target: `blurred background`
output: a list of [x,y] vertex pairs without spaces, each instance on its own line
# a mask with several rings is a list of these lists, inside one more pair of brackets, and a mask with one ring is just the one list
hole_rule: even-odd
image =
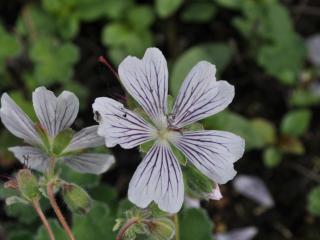
[[[203,121],[205,128],[228,130],[245,138],[247,147],[244,157],[235,164],[239,177],[221,188],[224,198],[219,201],[201,201],[202,210],[194,216],[190,213],[183,215],[182,232],[199,223],[204,234],[190,238],[188,234],[182,233],[182,239],[206,240],[219,233],[250,226],[254,233],[246,238],[231,238],[245,240],[255,235],[255,239],[292,239],[315,240],[320,238],[320,43],[320,2],[315,0],[150,0],[0,0],[0,91],[9,93],[26,112],[35,120],[31,100],[32,90],[42,84],[58,93],[63,90],[73,91],[80,99],[80,115],[75,124],[76,129],[93,124],[91,104],[96,97],[107,96],[117,99],[123,98],[124,93],[117,79],[106,66],[98,62],[98,57],[103,55],[115,69],[126,55],[142,56],[147,47],[156,46],[162,50],[167,59],[170,73],[170,94],[176,96],[182,81],[192,66],[200,60],[207,60],[217,65],[219,79],[224,79],[235,85],[236,93],[235,99],[227,110]],[[105,216],[118,211],[113,208],[119,200],[126,197],[128,183],[136,167],[141,159],[138,150],[123,150],[117,147],[111,150],[116,155],[117,164],[111,171],[102,176],[82,175],[66,170],[64,174],[66,179],[72,179],[89,190],[94,199],[107,203],[109,208],[103,207],[104,217],[92,213],[89,220],[73,218],[73,222],[84,224],[73,231],[85,232],[85,225],[98,219],[101,224],[86,231],[92,232],[91,239],[109,239],[103,229],[114,224],[114,220]],[[0,223],[0,239],[20,240],[45,239],[45,235],[41,231],[34,235],[40,224],[32,208],[21,206],[8,207],[1,200]],[[12,135],[0,125],[0,172],[2,181],[22,167],[6,149],[20,142]],[[8,193],[1,185],[0,198],[5,199]],[[49,209],[47,215],[54,216]]]

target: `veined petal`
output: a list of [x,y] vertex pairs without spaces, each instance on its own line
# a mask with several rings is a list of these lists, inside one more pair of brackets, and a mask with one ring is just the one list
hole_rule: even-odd
[[41,139],[36,130],[34,124],[31,120],[21,109],[9,96],[7,93],[4,93],[1,98],[1,104],[0,115],[2,122],[9,131],[16,136],[23,139],[30,144],[42,145]]
[[165,116],[167,112],[168,77],[167,63],[161,51],[156,48],[148,48],[146,51],[144,56],[141,60],[135,57],[129,56],[122,61],[118,69],[121,82],[133,98],[140,104],[157,126],[166,126],[166,120]]
[[185,132],[176,136],[172,141],[180,151],[182,151],[191,163],[201,171],[205,175],[217,183],[222,184],[230,180],[236,175],[236,171],[234,170],[233,163],[243,156],[245,144],[244,140],[240,137],[231,133],[223,131],[195,131],[193,132]]
[[231,102],[234,96],[234,87],[225,81],[216,81],[215,76],[216,70],[215,66],[205,61],[201,61],[192,69],[184,81],[175,102],[173,110],[169,117],[169,123],[171,127],[181,128],[184,126],[202,119],[212,115],[225,109]]
[[63,152],[68,152],[75,151],[83,149],[96,147],[104,145],[104,138],[98,135],[97,130],[98,132],[98,125],[94,125],[83,129],[76,133],[75,134],[67,148]]
[[156,143],[147,154],[137,169],[129,185],[128,197],[131,202],[142,208],[146,207],[153,201],[158,204],[159,208],[164,211],[171,213],[175,213],[179,211],[183,203],[184,191],[184,187],[181,169],[178,162],[173,153],[169,145],[165,143]]
[[141,144],[145,142],[153,139],[155,128],[149,124],[142,118],[133,112],[125,108],[121,103],[114,100],[110,98],[105,97],[101,97],[96,99],[93,105],[93,108],[95,115],[96,120],[99,122],[98,135],[105,137],[105,143],[107,147],[113,147],[118,144],[125,149],[132,148]]
[[101,174],[108,170],[112,165],[115,161],[114,157],[110,154],[88,153],[84,153],[82,154],[70,157],[65,157],[61,160],[64,160],[65,164],[67,165],[76,171],[83,173]]
[[7,150],[11,151],[18,160],[29,168],[42,172],[46,171],[49,167],[50,159],[48,155],[40,149],[38,148],[27,146],[19,146],[15,147],[12,147]]
[[33,103],[36,114],[41,124],[48,132],[51,137],[55,137],[58,133],[71,126],[77,116],[79,108],[79,101],[77,97],[72,93],[68,91],[63,91],[57,98],[53,92],[48,90],[44,87],[38,87],[33,93]]

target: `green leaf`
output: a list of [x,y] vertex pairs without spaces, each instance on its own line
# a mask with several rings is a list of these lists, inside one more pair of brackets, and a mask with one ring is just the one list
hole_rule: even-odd
[[263,141],[264,146],[265,145],[270,144],[274,144],[276,140],[276,130],[272,123],[264,119],[260,118],[258,118],[251,120],[251,122],[252,126],[256,132],[256,134],[260,136]]
[[16,230],[11,232],[10,231],[8,238],[10,240],[33,240],[34,238],[34,234],[31,232],[24,230]]
[[69,42],[62,43],[54,39],[48,38],[41,38],[36,41],[31,47],[30,52],[30,56],[33,62],[35,63],[34,76],[39,85],[47,85],[58,82],[63,82],[68,81],[72,77],[73,71],[73,65],[77,62],[79,58],[79,54],[78,49],[76,46]]
[[139,5],[141,6],[136,6],[130,9],[129,10],[127,14],[127,18],[130,24],[134,29],[138,29],[138,30],[142,29],[142,30],[146,29],[151,26],[155,19],[154,13],[151,7],[147,6]]
[[[54,235],[57,240],[69,240],[69,239],[66,234],[64,230],[62,229],[57,221],[58,220],[49,219],[48,221],[52,229]],[[48,233],[44,227],[45,226],[41,226],[38,230],[36,235],[34,239],[37,240],[50,240]]]
[[263,156],[263,160],[266,167],[272,168],[278,166],[281,161],[282,157],[282,153],[277,148],[273,147],[270,147],[265,150],[264,149]]
[[91,189],[89,193],[94,200],[106,203],[112,209],[110,210],[115,210],[117,205],[119,204],[118,197],[118,193],[115,187],[110,186],[106,184],[100,185],[95,187]]
[[208,43],[193,47],[184,52],[177,60],[173,66],[172,75],[171,73],[170,89],[173,96],[177,96],[181,85],[188,72],[191,70],[194,65],[200,61],[205,60],[210,62],[216,65],[218,72],[222,72],[225,67],[231,59],[233,51],[228,45],[221,43]]
[[189,208],[191,209],[185,209],[182,213],[180,219],[180,230],[181,240],[207,240],[212,239],[212,231],[213,225],[211,220],[203,209],[193,208]]
[[71,182],[83,187],[91,188],[96,186],[99,184],[101,176],[96,175],[92,174],[86,174],[77,172],[66,166],[62,163],[61,166],[61,173],[60,175],[62,179],[68,182]]
[[312,89],[295,89],[289,99],[290,104],[293,106],[304,107],[316,105],[320,103],[320,94],[319,94],[315,91],[310,90]]
[[183,21],[188,22],[197,22],[199,23],[206,22],[213,18],[216,12],[216,9],[214,4],[209,2],[194,2],[196,3],[192,3],[186,7],[182,13],[181,18]]
[[235,0],[215,0],[215,2],[224,7],[233,9],[237,9],[241,8],[241,5],[243,2]]
[[34,209],[30,205],[26,205],[21,203],[18,203],[13,205],[7,206],[5,208],[6,214],[11,217],[17,218],[17,221],[27,224],[30,224],[36,221],[38,218],[37,214],[36,214]]
[[155,7],[158,14],[161,18],[165,18],[170,16],[171,15],[182,5],[183,1],[181,0],[156,0],[155,5],[156,3]]
[[299,137],[299,136],[303,135],[308,128],[310,123],[311,117],[312,114],[310,110],[306,109],[302,109],[300,110],[294,110],[287,113],[284,117],[281,123],[281,132],[284,134],[295,137]]
[[280,139],[279,148],[283,153],[286,153],[300,155],[304,154],[305,150],[304,146],[301,141],[297,138],[293,137],[284,136]]
[[93,235],[95,239],[115,239],[116,233],[112,231],[113,226],[114,224],[114,220],[112,216],[110,216],[110,211],[107,205],[99,202],[94,202],[91,210],[88,214],[84,216],[78,215],[73,215],[73,230],[75,237],[79,240],[92,240]]
[[310,213],[311,214],[316,216],[320,216],[320,186],[318,186],[314,188],[308,193],[307,202],[307,208]]
[[246,142],[246,149],[255,149],[264,147],[265,143],[265,138],[261,137],[261,135],[256,132],[251,123],[251,121],[245,118],[238,114],[229,111],[225,111],[208,118],[203,121],[205,129],[222,130],[228,131],[238,135],[244,138]]

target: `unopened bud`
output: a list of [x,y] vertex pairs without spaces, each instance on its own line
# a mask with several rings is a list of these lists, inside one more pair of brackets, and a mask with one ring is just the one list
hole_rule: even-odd
[[148,220],[148,222],[146,223],[150,236],[151,239],[158,240],[168,240],[172,239],[175,233],[175,226],[173,222],[169,219],[164,217],[162,218],[156,218]]
[[87,214],[90,210],[92,205],[92,201],[89,195],[84,189],[79,186],[75,184],[66,183],[62,185],[62,188],[63,198],[68,207],[72,212],[80,214]]
[[19,171],[17,175],[17,180],[18,188],[21,194],[26,200],[31,201],[32,201],[38,198],[39,196],[39,192],[37,179],[32,173],[29,169],[23,169]]

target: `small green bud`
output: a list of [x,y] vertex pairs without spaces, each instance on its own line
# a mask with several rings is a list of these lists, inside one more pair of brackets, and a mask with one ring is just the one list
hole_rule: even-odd
[[73,136],[73,132],[72,129],[67,129],[61,132],[55,137],[52,148],[53,153],[59,156],[67,146],[68,146],[71,141]]
[[23,169],[18,172],[17,177],[18,188],[21,194],[26,200],[31,201],[32,201],[38,198],[39,196],[38,183],[37,179],[32,173],[29,169]]
[[172,239],[175,233],[175,226],[173,222],[170,219],[166,218],[156,218],[149,220],[146,224],[150,235],[149,235],[151,239],[156,240],[168,240]]
[[68,207],[72,212],[80,214],[87,214],[90,210],[92,206],[92,201],[89,195],[84,189],[79,186],[75,184],[67,183],[63,183],[62,188],[63,198]]

